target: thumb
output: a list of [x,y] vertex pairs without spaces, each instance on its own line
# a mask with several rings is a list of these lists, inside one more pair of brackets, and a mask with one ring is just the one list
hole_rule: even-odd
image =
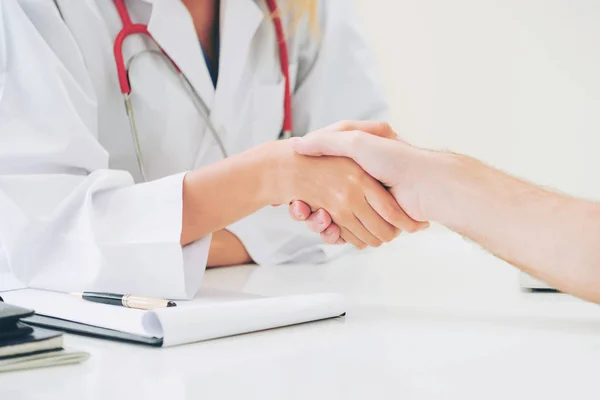
[[359,132],[352,131],[348,132],[315,132],[301,138],[292,138],[291,143],[292,147],[297,153],[310,156],[340,156],[351,157],[352,141],[357,134],[364,134]]

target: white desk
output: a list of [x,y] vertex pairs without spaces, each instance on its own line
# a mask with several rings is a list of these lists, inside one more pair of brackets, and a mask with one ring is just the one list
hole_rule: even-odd
[[329,265],[311,266],[241,267],[209,271],[205,285],[266,294],[279,294],[326,290],[339,291],[347,295],[351,305],[346,318],[166,349],[151,348],[72,336],[66,338],[67,347],[89,350],[93,357],[82,365],[5,374],[0,374],[0,399],[99,399],[298,399],[510,399],[514,398],[575,399],[597,399],[600,364],[600,308],[564,295],[523,293],[519,290],[517,271],[483,252],[462,238],[437,228],[429,232],[408,236],[380,249],[346,257]]

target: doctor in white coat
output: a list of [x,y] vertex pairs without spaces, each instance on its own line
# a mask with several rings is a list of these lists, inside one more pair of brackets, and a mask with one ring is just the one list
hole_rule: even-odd
[[[375,246],[396,236],[401,228],[414,231],[419,226],[402,212],[386,189],[350,160],[333,158],[317,160],[295,154],[286,140],[277,140],[282,129],[284,89],[276,36],[271,17],[262,0],[126,0],[127,9],[133,21],[147,25],[154,40],[139,36],[128,38],[124,50],[146,179],[144,183],[119,85],[113,45],[123,24],[112,0],[1,0],[0,5],[0,290],[23,286],[62,291],[96,290],[190,299],[195,294],[206,266],[245,263],[324,262],[332,253],[320,238],[289,218],[285,207],[270,207],[300,199],[336,222],[343,239],[359,247]],[[341,119],[385,119],[386,104],[375,74],[372,55],[357,27],[349,0],[287,1],[281,5],[289,55],[294,135],[299,136]],[[184,74],[203,103],[229,157],[225,157],[187,91],[158,45]],[[307,15],[293,28],[291,10],[304,8]],[[329,129],[344,130],[343,122]]]

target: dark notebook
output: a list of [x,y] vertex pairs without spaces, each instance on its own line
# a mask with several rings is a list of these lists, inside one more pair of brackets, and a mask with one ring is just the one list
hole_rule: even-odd
[[25,337],[33,333],[33,328],[20,322],[15,324],[8,329],[0,329],[0,346],[2,346],[2,343],[9,340],[14,339]]
[[32,316],[34,311],[4,303],[0,296],[0,373],[4,372],[78,363],[87,359],[90,355],[80,352],[70,352],[63,350],[63,334],[41,328],[35,328],[20,322],[24,318]]
[[41,328],[34,328],[32,333],[26,336],[0,341],[0,360],[7,358],[53,350],[57,350],[63,348],[63,340],[62,333],[48,330]]
[[0,302],[0,346],[2,346],[4,342],[9,342],[7,341],[26,337],[32,333],[33,333],[33,328],[18,321],[22,318],[30,316],[34,313],[32,310],[10,305]]
[[34,314],[33,310],[7,304],[1,301],[2,300],[0,297],[0,332],[11,330],[16,326],[17,322],[22,318],[30,316]]

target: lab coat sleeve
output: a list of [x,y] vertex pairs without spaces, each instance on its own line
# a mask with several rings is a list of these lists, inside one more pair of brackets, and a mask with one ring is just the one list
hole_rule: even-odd
[[29,287],[67,292],[76,291],[109,291],[180,299],[193,297],[203,275],[211,237],[202,239],[184,249],[180,245],[182,214],[182,174],[143,184],[135,184],[130,173],[108,169],[108,155],[96,138],[96,104],[90,82],[86,81],[85,69],[74,42],[63,25],[58,23],[53,27],[54,35],[64,35],[52,45],[42,36],[15,0],[1,0],[0,5],[0,248],[0,268],[7,266],[18,281]]
[[[310,32],[306,24],[293,35],[296,41],[292,46],[297,55],[297,73],[293,99],[293,135],[299,136],[341,120],[387,120],[388,108],[373,53],[360,27],[350,0],[320,0],[319,5],[320,32]],[[318,234],[310,232],[304,224],[291,220],[286,206],[266,208],[228,228],[240,238],[255,261],[260,264],[299,263],[317,263],[327,261],[350,249],[350,245],[338,246],[324,245]]]

